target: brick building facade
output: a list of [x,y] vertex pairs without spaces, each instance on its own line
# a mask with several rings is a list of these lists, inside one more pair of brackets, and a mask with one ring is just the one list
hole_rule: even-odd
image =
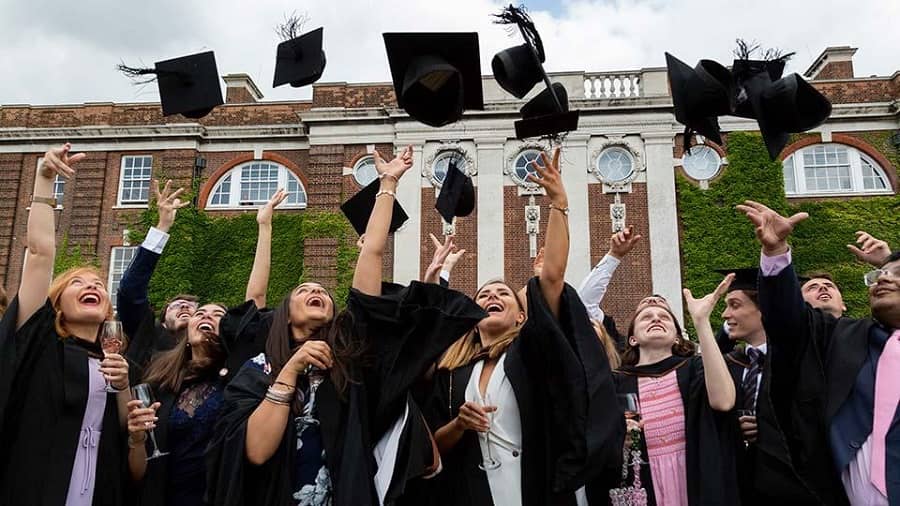
[[[39,156],[49,147],[67,141],[88,154],[74,179],[58,185],[61,202],[58,218],[59,236],[95,255],[114,281],[131,258],[124,232],[146,205],[147,178],[169,178],[186,187],[199,177],[198,205],[216,213],[246,212],[274,183],[294,185],[293,212],[336,209],[372,175],[369,155],[374,148],[386,154],[412,143],[416,162],[398,189],[398,198],[411,218],[395,235],[385,265],[385,273],[401,283],[420,276],[431,258],[430,233],[441,234],[446,226],[433,208],[448,155],[462,156],[476,187],[477,211],[454,224],[458,244],[471,252],[454,273],[453,286],[469,293],[486,280],[501,277],[518,286],[530,276],[532,257],[542,240],[548,210],[546,197],[521,182],[523,161],[548,144],[514,139],[512,124],[522,103],[505,94],[490,78],[484,78],[485,111],[469,111],[459,123],[436,129],[414,122],[397,107],[391,84],[316,83],[311,101],[266,102],[248,75],[225,75],[227,102],[199,121],[163,116],[158,104],[2,105],[0,113],[0,276],[10,291],[18,285],[24,253],[26,213]],[[624,221],[645,236],[626,262],[628,277],[615,277],[611,288],[622,294],[604,308],[622,322],[641,295],[662,292],[680,308],[681,271],[674,174],[679,170],[703,185],[727,168],[727,155],[717,146],[707,146],[685,167],[664,68],[652,68],[635,71],[558,73],[550,76],[567,87],[571,106],[581,110],[579,130],[564,137],[562,168],[570,202],[571,253],[567,278],[576,284],[605,253],[609,234]],[[828,122],[784,150],[788,195],[799,199],[895,194],[900,185],[895,164],[900,146],[900,76],[856,78],[853,74],[853,47],[826,48],[805,74],[835,105]],[[305,246],[305,267],[313,278],[332,284],[336,278],[335,242],[329,239],[310,239]],[[722,131],[755,130],[755,122],[723,117]],[[870,142],[872,132],[889,134],[891,141],[878,145]],[[820,154],[827,163],[833,155],[839,168],[816,163]]]

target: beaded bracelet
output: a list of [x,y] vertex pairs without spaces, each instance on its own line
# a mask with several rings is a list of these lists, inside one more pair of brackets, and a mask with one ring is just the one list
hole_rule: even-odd
[[392,174],[386,173],[382,173],[377,175],[378,179],[382,179],[386,177],[392,178],[395,182],[399,183],[399,179],[395,176]]
[[389,195],[393,198],[396,198],[395,193],[395,192],[388,190],[381,190],[376,193],[375,198],[379,197],[383,195]]

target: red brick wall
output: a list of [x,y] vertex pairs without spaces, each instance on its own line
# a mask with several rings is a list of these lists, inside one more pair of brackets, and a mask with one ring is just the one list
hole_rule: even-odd
[[391,107],[396,106],[396,100],[392,84],[369,84],[365,85],[341,83],[327,83],[329,84],[314,85],[312,103],[314,107],[336,107],[357,108],[386,106]]
[[[652,279],[649,240],[649,230],[646,185],[633,183],[631,193],[621,195],[621,201],[625,204],[627,225],[633,225],[635,232],[643,236],[629,255],[625,257],[615,273],[600,308],[615,319],[619,331],[625,333],[638,300],[652,293]],[[588,189],[591,247],[591,268],[597,263],[609,249],[609,238],[612,234],[612,224],[610,216],[609,205],[614,202],[614,194],[603,194],[601,184],[590,184]]]
[[242,104],[251,103],[256,103],[256,98],[248,89],[243,87],[230,86],[226,88],[226,104],[237,103]]
[[857,103],[888,102],[900,98],[900,73],[892,79],[888,78],[857,80],[850,79],[826,82],[818,81],[811,81],[812,85],[821,92],[834,104]]
[[816,80],[834,79],[852,79],[854,76],[853,66],[852,61],[841,61],[839,62],[832,62],[826,63],[822,70],[815,77]]
[[[530,256],[529,237],[526,231],[525,208],[529,200],[529,196],[518,196],[518,186],[504,186],[504,247],[505,267],[503,273],[489,273],[488,278],[503,277],[510,286],[517,290],[523,286],[533,275],[532,264],[533,260]],[[541,217],[539,225],[538,250],[545,240],[546,225],[549,218],[549,207],[550,200],[547,196],[535,195],[535,205],[541,206]]]
[[[452,272],[450,283],[452,288],[472,296],[477,288],[477,253],[478,249],[477,234],[477,208],[470,216],[457,218],[455,228],[456,233],[454,241],[459,249],[464,249],[468,252],[462,257]],[[436,201],[434,187],[424,187],[422,191],[420,259],[420,280],[424,275],[426,270],[431,261],[434,249],[428,233],[433,233],[439,240],[443,241],[442,231],[443,231],[442,219],[434,206]]]
[[315,281],[319,283],[330,291],[333,291],[337,286],[337,258],[335,254],[337,250],[339,242],[337,238],[309,238],[304,240],[304,278],[308,280]]

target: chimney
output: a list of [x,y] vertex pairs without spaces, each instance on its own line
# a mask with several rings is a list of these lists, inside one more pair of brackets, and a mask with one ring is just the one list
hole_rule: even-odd
[[841,79],[850,79],[854,78],[852,59],[858,49],[847,46],[840,46],[838,47],[828,47],[820,54],[809,68],[804,74],[807,79],[814,80]]
[[252,79],[248,74],[241,73],[237,74],[229,74],[222,77],[226,84],[226,103],[255,103],[262,99],[263,95]]

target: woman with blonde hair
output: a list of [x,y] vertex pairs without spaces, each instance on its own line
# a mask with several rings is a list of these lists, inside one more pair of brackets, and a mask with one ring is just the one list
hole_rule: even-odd
[[[53,182],[57,174],[67,178],[75,174],[72,165],[84,158],[84,154],[69,155],[70,144],[46,152],[35,177],[33,196],[27,224],[27,254],[19,289],[0,325],[0,458],[0,505],[57,505],[78,506],[123,504],[125,404],[130,398],[127,361],[119,354],[103,354],[98,338],[102,325],[112,318],[112,305],[101,274],[93,267],[74,268],[51,280],[56,248],[54,216]],[[107,393],[107,382],[120,393]]]
[[533,163],[538,176],[530,179],[545,189],[551,202],[542,270],[528,283],[524,302],[513,288],[501,280],[490,281],[477,290],[473,300],[489,314],[473,330],[452,345],[439,363],[428,415],[443,462],[443,472],[436,478],[432,498],[441,505],[531,505],[568,504],[575,500],[575,491],[593,474],[618,464],[625,423],[615,409],[615,398],[609,365],[576,291],[564,282],[568,250],[567,198],[559,170],[559,148],[551,158],[542,153],[543,166]]

